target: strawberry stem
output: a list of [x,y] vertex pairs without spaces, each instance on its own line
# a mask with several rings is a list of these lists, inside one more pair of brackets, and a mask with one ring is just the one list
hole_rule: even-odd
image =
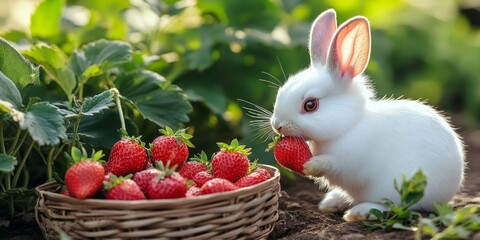
[[110,89],[112,90],[115,96],[116,103],[118,111],[121,124],[121,130],[125,132],[126,132],[126,128],[123,111],[121,105],[120,97],[120,93],[119,93],[118,89],[114,88]]

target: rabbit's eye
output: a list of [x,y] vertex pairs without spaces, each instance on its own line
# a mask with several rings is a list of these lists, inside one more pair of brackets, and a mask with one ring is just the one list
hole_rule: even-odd
[[318,103],[318,99],[308,99],[304,102],[303,109],[306,112],[312,112],[317,110],[319,104]]

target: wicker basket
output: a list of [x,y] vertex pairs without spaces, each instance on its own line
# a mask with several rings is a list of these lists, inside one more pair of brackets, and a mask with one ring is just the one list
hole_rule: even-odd
[[278,202],[280,193],[279,172],[276,168],[266,165],[259,165],[271,173],[273,177],[265,182],[249,187],[223,193],[200,196],[192,198],[165,200],[122,201],[95,199],[81,200],[59,194],[61,186],[52,180],[35,188],[38,198],[35,208],[36,219],[46,239],[59,239],[58,230],[62,230],[75,239],[93,238],[98,239],[248,239],[265,239],[271,231],[278,217]]

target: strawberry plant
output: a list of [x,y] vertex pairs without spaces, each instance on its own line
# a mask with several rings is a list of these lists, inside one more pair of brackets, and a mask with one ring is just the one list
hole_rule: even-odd
[[[120,137],[118,129],[125,129],[137,136],[139,126],[146,124],[179,127],[189,119],[187,115],[192,109],[183,90],[173,84],[158,73],[148,70],[145,64],[149,56],[137,52],[128,42],[102,39],[67,44],[64,33],[60,31],[59,20],[65,5],[65,1],[43,0],[32,14],[29,43],[20,50],[10,42],[0,36],[0,203],[8,207],[0,210],[0,214],[13,216],[32,209],[34,197],[32,188],[45,181],[64,174],[68,164],[61,152],[79,148],[99,148],[109,150]],[[54,20],[45,22],[46,17]]]
[[427,182],[426,176],[419,169],[410,179],[406,179],[403,175],[400,186],[394,180],[394,186],[400,196],[400,203],[396,204],[385,198],[384,203],[390,211],[382,212],[376,209],[371,209],[370,212],[378,220],[374,221],[363,221],[364,225],[371,231],[380,229],[387,230],[397,229],[411,231],[415,232],[415,239],[420,240],[427,236],[431,239],[469,239],[473,233],[480,230],[480,206],[476,205],[469,205],[461,208],[455,209],[448,204],[435,204],[435,212],[425,217],[419,212],[408,209],[422,198]]

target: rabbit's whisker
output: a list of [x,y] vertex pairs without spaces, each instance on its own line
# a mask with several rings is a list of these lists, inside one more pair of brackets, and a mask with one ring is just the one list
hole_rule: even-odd
[[266,141],[272,138],[275,134],[272,129],[270,125],[270,119],[272,112],[258,105],[248,101],[241,99],[237,99],[240,101],[250,106],[242,106],[242,108],[246,110],[245,116],[246,115],[254,119],[250,121],[250,124],[254,130],[254,138],[259,140]]

